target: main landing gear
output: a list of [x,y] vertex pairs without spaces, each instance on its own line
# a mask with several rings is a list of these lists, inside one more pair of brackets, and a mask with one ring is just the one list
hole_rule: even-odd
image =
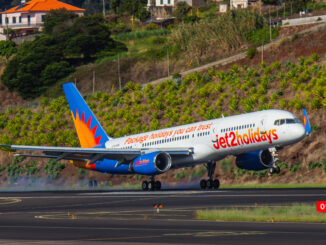
[[159,181],[155,181],[154,175],[153,177],[152,175],[150,178],[150,181],[143,181],[142,184],[142,189],[143,191],[154,190],[160,190],[161,188],[161,182]]
[[281,167],[277,166],[278,160],[279,162],[277,150],[276,148],[270,148],[269,150],[271,153],[273,159],[273,163],[272,167],[268,170],[270,174],[275,174],[273,173],[279,174],[280,172],[280,168]]
[[206,169],[207,167],[208,175],[208,180],[202,179],[200,182],[200,188],[203,189],[218,189],[220,185],[220,183],[218,179],[214,179],[213,181],[212,177],[215,171],[216,166],[216,162],[210,162],[205,165]]

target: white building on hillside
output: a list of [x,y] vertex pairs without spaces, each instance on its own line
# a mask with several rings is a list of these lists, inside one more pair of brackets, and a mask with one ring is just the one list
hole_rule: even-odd
[[247,8],[248,6],[248,0],[230,0],[230,9],[240,9]]
[[85,9],[78,8],[74,6],[55,0],[33,0],[26,2],[25,0],[21,0],[21,4],[6,11],[0,13],[0,33],[4,33],[6,29],[19,30],[21,35],[36,30],[41,31],[45,16],[49,11],[63,8],[69,11],[73,11],[75,13],[80,16],[84,15]]
[[152,16],[158,17],[161,18],[165,18],[171,15],[171,14],[175,9],[177,5],[178,2],[186,2],[189,6],[194,7],[198,7],[205,6],[206,4],[206,0],[147,0],[147,9],[151,12]]

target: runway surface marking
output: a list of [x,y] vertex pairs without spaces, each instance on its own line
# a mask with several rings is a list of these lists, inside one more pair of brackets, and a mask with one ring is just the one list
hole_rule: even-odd
[[0,197],[0,205],[8,205],[21,202],[22,200],[20,198],[8,197]]
[[[204,207],[200,206],[198,207],[194,206],[190,208],[161,208],[158,214],[157,210],[153,208],[148,208],[148,206],[141,210],[108,211],[88,212],[58,212],[50,213],[39,215],[34,216],[35,219],[46,219],[50,220],[61,219],[85,219],[89,220],[93,219],[100,220],[98,219],[123,220],[170,220],[181,220],[186,221],[193,220],[197,220],[195,217],[195,213],[197,210],[210,209],[225,209],[225,207],[220,207],[213,205],[215,206],[206,206]],[[289,204],[282,204],[260,205],[257,204],[253,205],[236,205],[228,206],[227,209],[234,208],[246,208],[269,207],[282,207],[289,206]],[[265,222],[269,222],[268,220]]]
[[134,195],[138,194],[147,195],[162,195],[181,194],[192,194],[211,193],[218,193],[229,192],[225,190],[216,190],[214,191],[145,191],[141,191],[135,192],[137,191],[132,191],[122,192],[124,191],[118,192],[113,192],[87,193],[80,193],[77,195],[87,195],[91,196],[96,195],[102,196],[100,195]]
[[306,194],[221,194],[221,195],[216,192],[207,192],[212,194],[208,195],[205,194],[201,195],[201,192],[191,193],[184,193],[180,192],[168,194],[166,193],[162,193],[156,192],[158,193],[150,193],[146,195],[141,194],[137,195],[133,194],[133,195],[123,193],[115,194],[110,193],[104,194],[99,195],[98,193],[82,193],[74,195],[68,196],[19,196],[9,197],[12,199],[61,199],[82,198],[80,199],[87,198],[101,198],[105,197],[116,198],[121,198],[125,197],[128,198],[132,197],[147,198],[154,198],[158,196],[167,197],[194,197],[194,195],[199,194],[198,197],[227,197],[315,197],[313,196],[320,197],[326,197],[326,193]]

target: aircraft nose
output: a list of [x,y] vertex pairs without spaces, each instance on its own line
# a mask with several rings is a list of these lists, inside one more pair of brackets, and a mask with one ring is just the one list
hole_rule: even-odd
[[306,132],[305,128],[302,124],[298,124],[294,129],[295,136],[299,139],[301,140],[302,139],[306,136]]

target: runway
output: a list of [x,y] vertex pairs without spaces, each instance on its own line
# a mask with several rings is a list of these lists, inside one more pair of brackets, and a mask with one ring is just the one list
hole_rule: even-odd
[[[35,192],[0,192],[0,244],[101,244],[105,243],[116,244],[255,244],[308,244],[326,244],[326,224],[320,223],[281,223],[263,222],[259,223],[239,222],[222,222],[199,220],[195,219],[195,211],[208,208],[218,208],[245,207],[267,205],[287,205],[297,202],[314,203],[318,200],[326,200],[326,189],[253,189],[249,190],[224,190],[212,191],[190,190],[169,190],[157,192],[147,192],[127,190],[99,191],[67,191]],[[152,205],[159,204],[163,206],[158,212]]]

